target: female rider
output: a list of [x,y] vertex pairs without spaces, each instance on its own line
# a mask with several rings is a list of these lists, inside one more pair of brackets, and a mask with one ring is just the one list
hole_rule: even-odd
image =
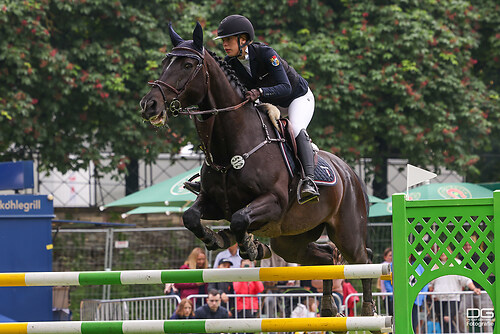
[[306,129],[312,118],[314,112],[315,100],[306,80],[299,75],[287,62],[280,57],[274,49],[262,43],[253,42],[255,34],[252,24],[246,17],[239,15],[230,15],[222,20],[218,28],[216,39],[222,39],[224,49],[227,55],[225,59],[248,90],[246,97],[253,101],[257,100],[288,108],[288,116],[296,138],[298,157],[303,167],[305,176],[299,184],[298,198],[300,204],[319,198],[319,191],[313,180],[314,172],[313,152],[310,139],[307,133]]

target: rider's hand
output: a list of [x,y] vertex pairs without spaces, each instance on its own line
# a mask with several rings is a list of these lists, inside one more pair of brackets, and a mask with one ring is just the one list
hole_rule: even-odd
[[246,98],[250,99],[251,102],[255,101],[260,97],[261,93],[258,89],[251,89],[251,90],[246,92]]

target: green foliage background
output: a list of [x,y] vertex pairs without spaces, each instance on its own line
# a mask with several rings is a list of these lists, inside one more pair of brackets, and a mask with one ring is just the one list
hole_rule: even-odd
[[[85,166],[92,160],[98,172],[124,172],[130,159],[153,161],[159,152],[174,152],[189,140],[194,141],[192,127],[188,119],[174,119],[169,128],[152,129],[140,120],[138,102],[148,89],[147,82],[157,77],[162,56],[171,47],[166,26],[171,20],[180,35],[189,40],[196,21],[203,23],[206,46],[223,56],[221,46],[212,41],[221,18],[236,13],[246,15],[254,23],[257,40],[270,44],[308,80],[316,98],[316,113],[309,130],[318,145],[352,162],[359,158],[372,158],[371,171],[375,176],[387,158],[407,158],[412,165],[445,167],[479,179],[477,167],[487,163],[478,157],[485,152],[499,153],[498,141],[499,107],[500,8],[496,0],[319,1],[315,0],[241,1],[227,0],[205,1],[157,0],[151,1],[105,0],[7,0],[0,3],[0,148],[2,160],[31,158],[35,154],[40,155],[43,169],[56,168],[63,172]],[[491,180],[500,178],[497,171],[488,174]],[[111,158],[102,152],[112,152]]]

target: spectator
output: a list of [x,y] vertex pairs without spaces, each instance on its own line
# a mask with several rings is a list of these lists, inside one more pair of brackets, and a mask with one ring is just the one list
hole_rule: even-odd
[[[263,283],[265,290],[265,294],[280,293],[284,292],[284,288],[300,287],[300,281],[296,280],[289,280],[287,281],[264,281]],[[289,263],[272,251],[272,256],[269,258],[261,260],[260,265],[262,267],[292,267],[299,265],[295,263]],[[263,311],[269,318],[277,317],[279,305],[277,305],[275,297],[265,297],[263,303]]]
[[[204,269],[208,268],[206,256],[204,249],[196,246],[191,252],[187,259],[184,263],[179,269]],[[186,298],[191,295],[196,294],[206,294],[206,283],[200,283],[175,283],[174,287],[179,290],[180,295],[181,299]]]
[[232,263],[231,267],[235,268],[239,268],[241,263],[242,258],[240,257],[239,252],[238,244],[236,242],[235,244],[217,254],[216,259],[215,257],[213,268],[218,268],[221,259],[227,259]]
[[[351,283],[346,280],[345,279],[342,285],[343,289],[343,294],[344,298],[343,302],[345,305],[345,301],[349,296],[350,294],[354,294],[358,293],[356,289],[353,287]],[[354,316],[354,308],[356,307],[356,303],[360,300],[358,296],[354,296],[354,297],[349,298],[346,307],[347,305],[347,310],[345,310],[348,316]]]
[[[208,291],[214,289],[219,291],[221,295],[221,300],[224,306],[228,309],[229,317],[234,317],[234,298],[229,299],[228,294],[234,294],[233,282],[211,282],[213,283],[208,283],[207,288]],[[220,260],[218,268],[224,268],[226,269],[232,267],[232,263],[229,259],[225,259],[225,258]]]
[[[491,299],[482,286],[476,282],[473,281],[474,285],[481,290],[481,295],[462,295],[459,310],[459,324],[461,332],[466,332],[467,328],[465,313],[468,308],[476,308],[480,309],[487,308],[494,308]],[[472,250],[472,246],[477,242],[477,236],[473,234],[470,241],[466,242],[463,247],[464,251],[468,254]],[[481,328],[483,332],[493,332],[492,322],[488,321],[484,321]],[[476,251],[471,256],[472,263],[480,263],[480,258]],[[483,263],[480,266],[481,271],[485,272],[487,268],[487,264]],[[471,265],[468,263],[464,265],[468,269],[472,269]],[[480,245],[479,250],[483,252],[485,251]],[[460,259],[464,258],[462,254],[460,254]],[[475,328],[478,333],[480,328]]]
[[[236,297],[236,306],[238,318],[255,318],[257,314],[259,307],[258,297]],[[264,287],[262,282],[258,281],[251,282],[235,282],[233,283],[235,294],[243,294],[256,295],[264,291]],[[253,267],[253,262],[247,259],[241,260],[241,268]]]
[[173,283],[166,283],[164,289],[164,294],[169,295],[179,295],[179,291],[175,288]]
[[[412,326],[414,333],[419,333],[422,326],[421,322],[418,316],[419,312],[423,312],[422,307],[426,300],[426,296],[419,294],[415,300],[412,309]],[[419,264],[416,269],[416,273],[420,276],[424,273],[424,268]],[[416,259],[412,253],[409,258],[410,263],[413,265]],[[426,284],[420,292],[428,292],[428,284]],[[416,279],[414,276],[409,284],[416,284]]]
[[[393,289],[392,282],[388,280],[383,281],[378,278],[377,283],[377,287],[380,287],[381,292],[384,293],[392,293]],[[383,255],[384,260],[382,264],[390,263],[392,268],[392,249],[393,248],[389,247],[384,250]],[[393,297],[391,296],[387,296],[387,299],[385,303],[386,304],[386,308],[387,314],[392,316],[393,314]],[[385,299],[385,297],[382,298]]]
[[428,319],[427,322],[427,334],[440,334],[442,333],[440,324],[439,319]]
[[195,317],[193,309],[193,304],[191,300],[187,299],[182,299],[174,313],[171,317],[170,319],[194,319]]
[[[442,323],[442,328],[444,332],[455,332],[459,329],[455,325],[457,320],[456,315],[459,308],[460,300],[460,294],[456,292],[461,292],[463,288],[468,287],[476,294],[480,294],[481,290],[475,287],[475,286],[471,279],[463,276],[453,275],[447,275],[436,278],[429,283],[429,291],[434,292],[441,293],[445,292],[450,294],[439,294],[434,297],[434,307],[435,311]],[[440,261],[444,264],[448,260],[447,256],[444,251],[440,256]],[[451,249],[448,249],[449,254],[452,254]]]
[[[383,253],[383,257],[384,261],[383,260],[382,264],[388,263],[392,263],[392,251],[391,247],[389,247],[385,249]],[[380,280],[380,277],[377,281],[377,288],[382,292],[386,292],[385,290],[385,286],[383,285],[383,281]]]
[[305,299],[305,304],[299,302],[295,308],[293,310],[291,314],[291,318],[306,318],[317,317],[318,315],[318,307],[316,298],[313,296],[309,296],[306,298],[302,298]]
[[334,301],[337,307],[337,312],[340,313],[342,312],[342,307],[341,309],[343,298],[343,287],[344,279],[332,279],[332,293],[334,296]]
[[208,296],[206,300],[206,304],[196,309],[195,314],[195,319],[224,319],[229,317],[227,309],[220,305],[221,304],[221,300],[220,291],[213,289],[208,292]]

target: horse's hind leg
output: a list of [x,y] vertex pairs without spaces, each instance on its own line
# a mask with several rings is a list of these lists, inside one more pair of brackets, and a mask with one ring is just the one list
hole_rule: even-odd
[[[338,248],[347,262],[351,264],[367,264],[372,263],[369,249],[366,248],[366,233],[363,224],[365,224],[359,216],[353,213],[343,222],[340,222],[334,226],[330,225],[327,226],[327,230],[329,237],[335,244]],[[362,315],[367,316],[372,316],[374,313],[374,304],[372,298],[372,279],[361,279],[363,288],[363,298]]]
[[[271,246],[274,252],[275,252],[288,262],[295,263],[299,263],[303,265],[334,265],[334,248],[327,244],[318,244],[313,241],[318,239],[324,228],[323,224],[307,232],[296,236],[282,236],[277,238],[273,238],[271,242]],[[332,295],[332,280],[323,280],[323,296],[321,302],[320,313],[322,317],[329,317],[338,315],[338,311]]]

